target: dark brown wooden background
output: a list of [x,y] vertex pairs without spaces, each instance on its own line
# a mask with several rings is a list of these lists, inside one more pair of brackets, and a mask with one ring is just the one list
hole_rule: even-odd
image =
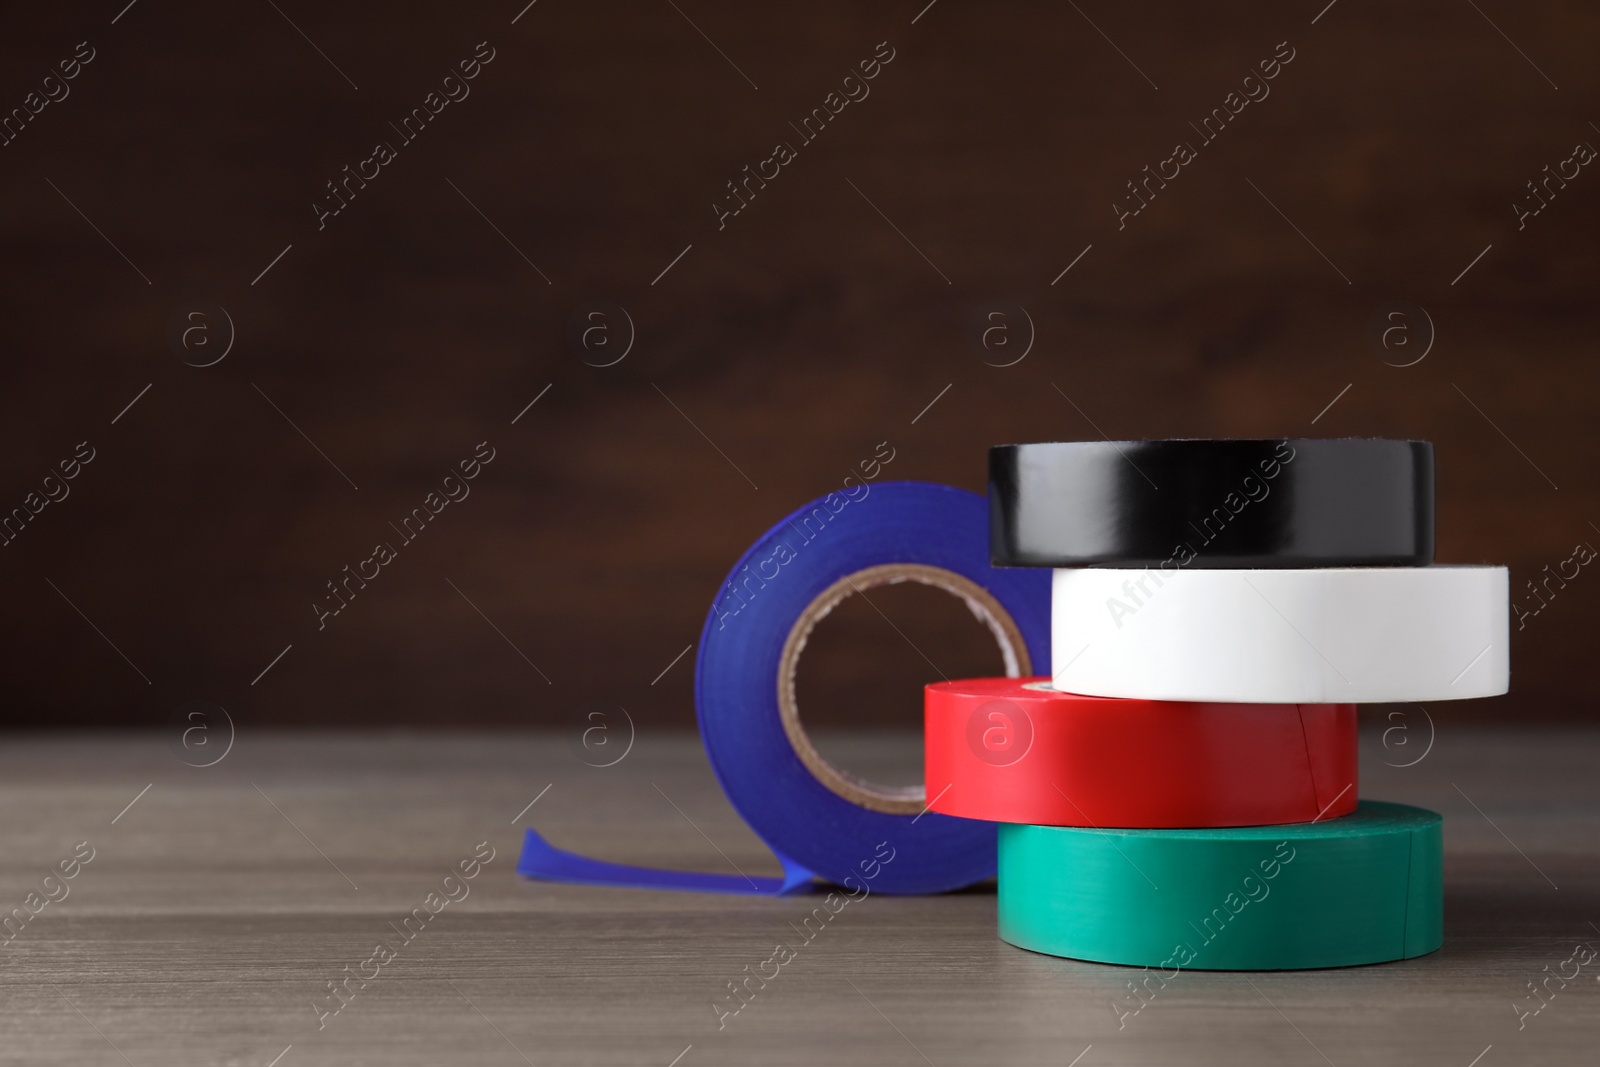
[[[1036,439],[1294,434],[1420,436],[1438,445],[1439,559],[1510,563],[1515,588],[1599,536],[1595,466],[1598,174],[1588,167],[1519,233],[1511,204],[1580,141],[1600,143],[1596,12],[1590,5],[1461,2],[1163,5],[963,3],[744,5],[711,0],[618,4],[538,0],[446,5],[203,4],[114,0],[9,10],[0,39],[0,108],[15,108],[81,40],[98,54],[0,155],[5,352],[0,401],[0,508],[10,510],[84,439],[98,458],[0,554],[2,721],[19,728],[159,724],[185,699],[216,700],[244,727],[551,724],[591,698],[618,702],[645,726],[692,723],[692,654],[650,683],[693,640],[724,569],[777,517],[829,489],[885,439],[897,450],[884,475],[982,488],[986,445]],[[1584,717],[1593,712],[1600,578],[1586,570],[1514,638],[1512,695],[1433,711],[1444,716]],[[929,666],[872,611],[848,604],[820,637],[802,701],[818,722],[909,723]],[[321,633],[310,603],[484,439],[498,451],[471,491]],[[482,40],[497,53],[470,88],[320,233],[310,204]],[[896,58],[799,158],[719,233],[710,203],[884,40]],[[1271,87],[1120,233],[1110,204],[1284,40],[1297,54]],[[955,604],[905,592],[879,601],[945,674],[990,672],[998,658]],[[586,367],[563,340],[569,314],[592,298],[619,302],[637,325],[637,344],[618,366]],[[186,366],[166,340],[169,317],[190,299],[223,304],[238,328],[231,355],[207,370]],[[1370,318],[1395,298],[1424,306],[1438,341],[1418,366],[1388,367],[1366,338]],[[1017,366],[986,366],[969,323],[993,299],[1026,307],[1038,341]]]

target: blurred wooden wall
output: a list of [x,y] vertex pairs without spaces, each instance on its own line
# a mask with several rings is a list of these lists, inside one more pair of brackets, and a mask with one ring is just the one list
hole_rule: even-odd
[[[186,699],[216,700],[246,726],[551,725],[593,698],[619,702],[644,726],[692,721],[692,652],[651,684],[697,633],[722,574],[758,534],[890,441],[896,456],[883,474],[982,488],[988,444],[1096,437],[1363,435],[1426,437],[1438,445],[1439,559],[1510,563],[1516,588],[1600,537],[1595,490],[1598,169],[1585,165],[1518,228],[1528,183],[1600,139],[1596,11],[1586,4],[1334,3],[1179,5],[901,3],[762,8],[711,0],[673,3],[390,5],[112,3],[9,12],[0,47],[0,108],[55,94],[0,151],[5,359],[0,378],[0,508],[18,507],[84,441],[95,458],[0,551],[2,720],[18,728],[159,724]],[[1514,637],[1511,696],[1447,708],[1448,717],[1576,718],[1592,713],[1600,578],[1586,568]],[[927,664],[872,611],[850,608],[820,638],[814,721],[866,725],[912,722]],[[486,440],[495,458],[321,631],[313,603]],[[902,594],[883,601],[924,654],[950,675],[992,670],[997,657],[958,607]],[[621,363],[590,367],[567,340],[573,311],[598,299],[626,308],[637,338]],[[225,307],[237,337],[225,360],[173,346],[169,326],[193,301]],[[483,42],[494,56],[409,144],[391,130]],[[1025,308],[1036,337],[1025,359],[974,344],[974,322],[994,307]],[[1284,43],[1293,56],[1210,144],[1192,130]],[[809,144],[793,128],[881,46],[894,56]],[[1197,155],[1120,229],[1114,204],[1186,139]],[[783,140],[797,156],[718,228],[727,186]],[[1424,327],[1411,311],[1411,349],[1374,345],[1372,320],[1401,299],[1425,310],[1437,337],[1420,364]],[[320,229],[315,204],[384,139],[394,157]],[[58,78],[81,41],[95,54],[68,83]]]

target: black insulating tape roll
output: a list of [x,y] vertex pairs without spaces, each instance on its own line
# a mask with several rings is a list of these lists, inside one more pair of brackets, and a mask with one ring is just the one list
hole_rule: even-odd
[[1426,441],[1349,438],[1343,439],[1183,440],[1064,442],[995,446],[989,455],[991,556],[996,566],[1082,567],[1281,568],[1426,565],[1434,559],[1434,448]]

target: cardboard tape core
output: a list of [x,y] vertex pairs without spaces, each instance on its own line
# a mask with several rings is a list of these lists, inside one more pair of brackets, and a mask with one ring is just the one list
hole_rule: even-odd
[[849,596],[875,587],[913,581],[938,588],[961,599],[973,616],[989,630],[1000,649],[1008,678],[1030,675],[1032,668],[1027,646],[1015,621],[992,594],[966,577],[944,568],[920,564],[886,564],[866,568],[842,577],[814,598],[796,620],[782,649],[777,677],[777,692],[780,715],[786,735],[798,758],[821,784],[852,804],[882,813],[920,815],[926,808],[925,786],[886,786],[868,781],[833,765],[817,750],[802,726],[796,695],[796,675],[800,655],[817,624]]

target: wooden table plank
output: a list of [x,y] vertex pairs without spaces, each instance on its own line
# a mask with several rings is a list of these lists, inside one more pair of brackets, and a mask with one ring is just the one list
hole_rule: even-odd
[[[1363,795],[1426,805],[1446,814],[1447,943],[1440,953],[1402,964],[1277,975],[1183,973],[1120,1029],[1112,1006],[1136,971],[1023,953],[996,938],[992,887],[932,898],[871,898],[850,906],[720,1032],[711,1003],[809,912],[808,902],[543,885],[515,877],[520,811],[549,784],[525,818],[557,842],[613,860],[727,871],[720,849],[746,872],[775,873],[776,864],[721,797],[694,736],[643,736],[625,761],[604,771],[580,765],[560,735],[246,735],[217,767],[189,769],[147,736],[14,738],[0,754],[0,908],[20,907],[52,867],[86,839],[95,856],[0,952],[0,1063],[216,1065],[423,1064],[655,1065],[848,1063],[915,1064],[1109,1064],[1469,1064],[1491,1044],[1480,1064],[1584,1062],[1600,1033],[1600,961],[1587,967],[1519,1030],[1513,1003],[1530,997],[1525,983],[1557,970],[1579,940],[1599,945],[1600,730],[1518,731],[1444,726],[1427,758],[1411,768],[1374,733],[1364,739]],[[356,966],[455,864],[485,840],[496,853],[461,901],[447,906],[320,1030],[313,1003],[346,965]],[[906,738],[857,737],[838,742],[857,768],[883,770],[916,750]],[[656,785],[689,814],[715,847],[660,798]]]

